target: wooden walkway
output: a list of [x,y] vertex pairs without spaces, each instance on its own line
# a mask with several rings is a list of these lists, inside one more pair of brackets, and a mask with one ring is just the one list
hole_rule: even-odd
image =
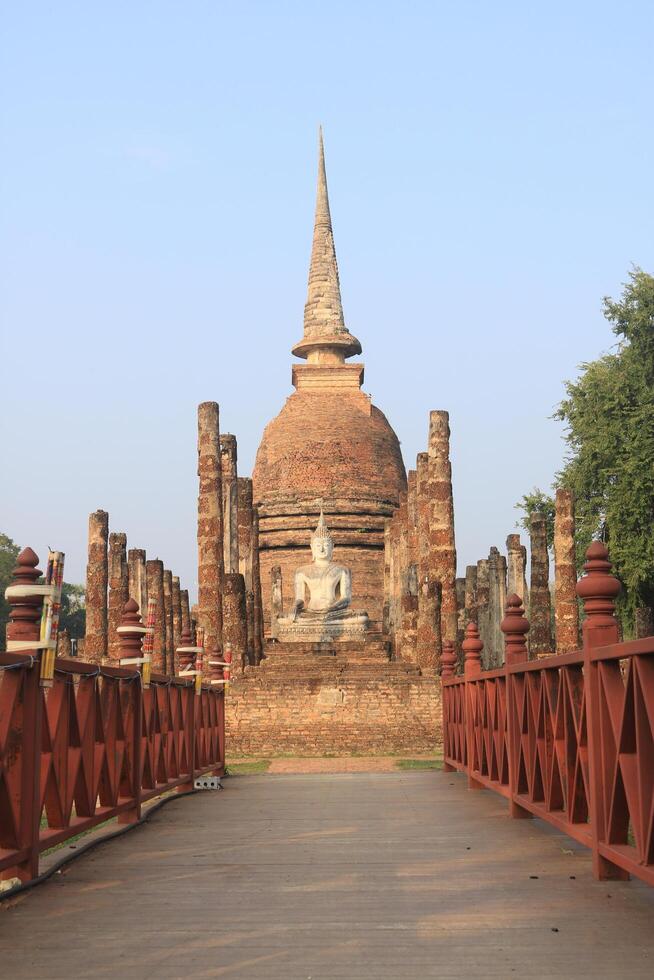
[[441,978],[651,978],[654,974],[654,890],[641,883],[598,883],[592,879],[589,854],[537,821],[510,821],[504,801],[491,793],[468,791],[463,777],[439,772],[243,776],[227,779],[225,790],[176,800],[154,815],[150,823],[89,853],[46,884],[21,896],[0,910],[0,974],[8,978],[259,978],[287,980]]

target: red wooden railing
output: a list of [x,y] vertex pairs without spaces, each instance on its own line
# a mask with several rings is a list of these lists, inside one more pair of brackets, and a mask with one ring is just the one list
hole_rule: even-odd
[[[146,687],[138,667],[99,666],[70,659],[56,659],[53,685],[45,688],[40,682],[40,650],[28,650],[0,654],[0,877],[36,878],[41,852],[116,816],[121,824],[140,820],[142,804],[170,790],[191,789],[196,776],[209,772],[222,773],[224,766],[224,689],[204,685],[196,696],[194,680],[154,674]],[[9,600],[12,604],[8,637],[23,641],[38,640],[41,599],[27,596]],[[140,650],[142,631],[137,605],[131,601],[126,605],[120,633],[125,655],[132,656]],[[28,587],[39,578],[38,557],[28,548],[19,557],[15,583]]]
[[584,575],[576,587],[584,603],[583,648],[571,653],[529,661],[525,638],[529,628],[519,597],[510,596],[502,626],[505,637],[505,666],[482,673],[479,655],[482,647],[476,627],[472,622],[466,630],[464,676],[454,676],[455,656],[450,645],[443,653],[444,768],[466,772],[470,788],[489,788],[507,797],[513,818],[537,816],[592,849],[594,874],[599,879],[628,878],[630,873],[654,885],[654,637],[620,644],[613,600],[619,590],[604,546],[597,541],[588,549]]

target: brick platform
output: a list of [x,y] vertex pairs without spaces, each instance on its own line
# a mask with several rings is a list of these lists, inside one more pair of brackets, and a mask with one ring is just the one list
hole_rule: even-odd
[[416,666],[401,660],[390,660],[387,643],[382,640],[371,640],[360,643],[340,643],[336,646],[289,643],[267,643],[265,658],[259,667],[250,667],[230,685],[226,695],[226,736],[230,755],[246,754],[318,756],[326,754],[430,752],[440,743],[441,721],[441,689],[438,677],[422,674]]

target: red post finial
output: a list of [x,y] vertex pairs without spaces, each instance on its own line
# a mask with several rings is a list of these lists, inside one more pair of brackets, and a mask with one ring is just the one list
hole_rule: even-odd
[[619,641],[619,631],[618,622],[615,616],[615,600],[621,589],[620,581],[611,573],[612,564],[609,560],[607,547],[601,541],[594,541],[587,550],[584,568],[585,573],[577,582],[576,593],[582,599],[586,618],[583,625],[584,640],[588,645],[595,646],[608,644]]
[[[20,595],[21,591],[29,592],[30,587],[36,585],[42,573],[37,567],[39,559],[35,552],[28,546],[19,555],[13,573],[12,583],[8,591],[7,600],[10,607],[8,624],[6,630],[7,640],[23,641],[40,640],[40,624],[43,600],[43,595]],[[16,594],[11,594],[15,586]]]
[[441,657],[441,677],[446,678],[454,676],[457,662],[454,644],[452,640],[444,640],[443,645],[443,649]]
[[505,616],[501,622],[500,627],[505,637],[505,661],[508,665],[528,660],[528,651],[526,643],[526,635],[530,627],[529,622],[526,618],[521,598],[515,593],[508,596],[505,612]]
[[465,638],[462,645],[465,659],[464,664],[464,671],[466,678],[479,675],[481,672],[481,652],[483,649],[483,644],[480,639],[477,626],[474,622],[470,622],[466,629]]
[[146,630],[142,623],[138,603],[131,597],[124,605],[120,623],[117,629],[119,640],[119,661],[141,658],[143,637]]

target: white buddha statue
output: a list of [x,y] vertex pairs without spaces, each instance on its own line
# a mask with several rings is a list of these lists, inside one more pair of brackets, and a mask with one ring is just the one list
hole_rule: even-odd
[[367,612],[356,613],[349,608],[352,600],[352,582],[350,570],[332,561],[334,545],[321,508],[319,523],[311,538],[312,563],[303,565],[296,570],[294,578],[294,606],[289,616],[278,618],[279,639],[333,639],[342,636],[349,638],[362,635],[368,628],[369,622]]

